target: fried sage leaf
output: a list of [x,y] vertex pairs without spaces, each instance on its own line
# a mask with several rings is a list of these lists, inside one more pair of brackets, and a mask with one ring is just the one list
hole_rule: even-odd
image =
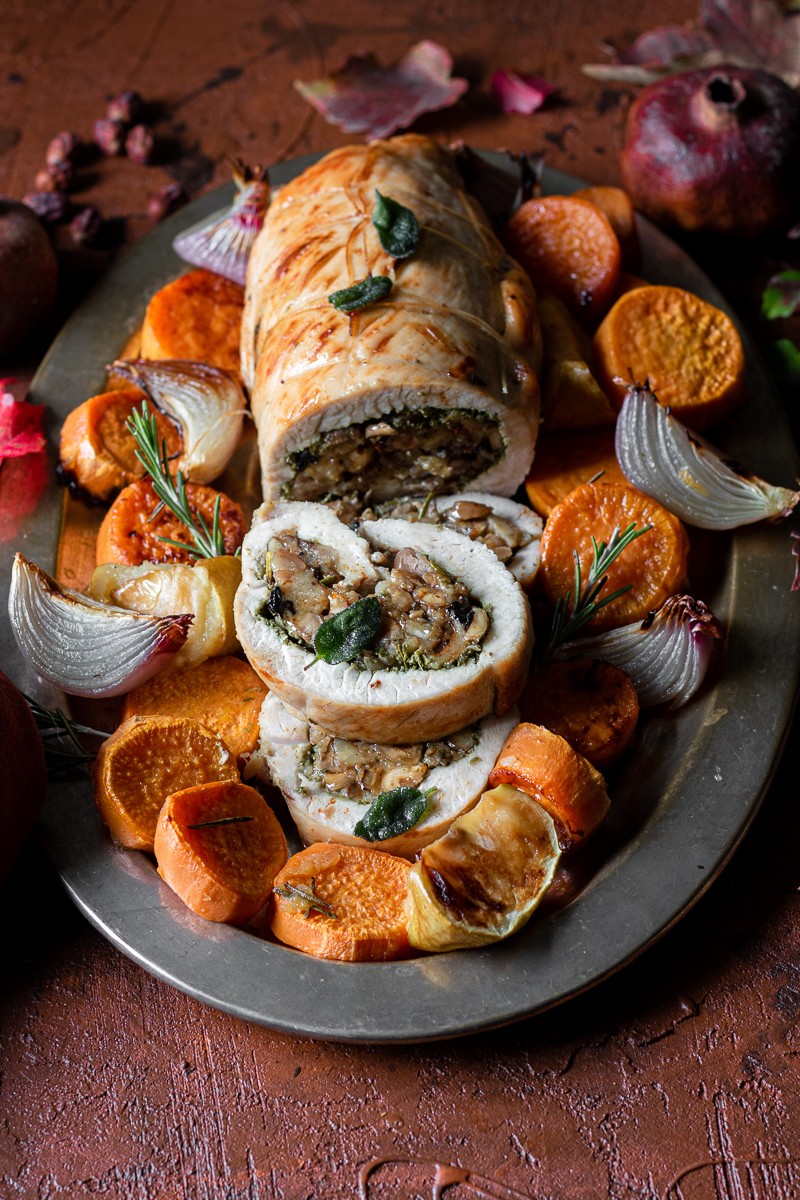
[[415,254],[419,244],[420,231],[417,218],[412,211],[392,198],[384,196],[376,189],[376,201],[371,220],[378,233],[382,248],[395,259],[403,259]]
[[346,288],[338,290],[328,296],[329,302],[338,309],[347,312],[352,312],[360,309],[386,296],[392,290],[393,282],[390,277],[379,275],[375,276],[371,275]]
[[435,789],[431,788],[425,793],[413,786],[402,786],[378,795],[364,815],[356,824],[354,828],[355,835],[373,842],[387,840],[401,835],[417,824],[425,814],[428,804],[428,798]]
[[331,665],[350,661],[371,645],[378,633],[381,622],[381,611],[380,602],[376,596],[367,596],[356,601],[340,612],[324,621],[314,636],[314,647],[318,658]]

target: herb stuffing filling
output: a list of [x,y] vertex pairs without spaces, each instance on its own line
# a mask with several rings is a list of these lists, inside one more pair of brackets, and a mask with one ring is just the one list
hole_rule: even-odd
[[359,592],[346,584],[337,566],[337,554],[332,548],[285,532],[270,539],[264,569],[268,592],[255,615],[274,623],[285,638],[313,652],[317,635],[324,623],[355,604],[366,594],[372,594],[380,603],[380,623],[370,644],[349,659],[358,669],[438,669],[460,665],[477,658],[490,623],[487,611],[469,595],[468,589],[433,561],[410,547],[396,552],[390,566],[387,555],[372,556],[385,559],[386,565],[377,567],[381,579]]
[[355,492],[378,502],[406,493],[439,494],[454,491],[496,464],[503,454],[503,440],[498,424],[492,417],[478,410],[423,408],[388,414],[379,421],[363,422],[321,434],[311,445],[289,453],[286,460],[296,475],[282,489],[283,498],[305,501],[321,501]]
[[471,727],[441,740],[409,745],[388,745],[359,741],[352,741],[335,736],[314,723],[309,723],[309,745],[304,754],[300,771],[307,781],[343,798],[360,803],[370,803],[377,795],[402,787],[418,787],[432,769],[457,762],[474,750],[478,740],[477,728]]

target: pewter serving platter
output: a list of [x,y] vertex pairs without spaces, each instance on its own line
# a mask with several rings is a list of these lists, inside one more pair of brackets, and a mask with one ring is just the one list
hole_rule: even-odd
[[[359,1042],[424,1041],[480,1031],[535,1014],[587,989],[627,963],[673,925],[709,886],[742,838],[770,782],[791,722],[800,656],[800,599],[791,593],[792,563],[786,526],[747,527],[731,537],[690,531],[692,591],[712,605],[726,632],[703,690],[677,714],[647,716],[632,749],[611,779],[612,813],[592,844],[566,863],[547,901],[525,931],[497,946],[384,964],[346,964],[318,960],[246,932],[196,918],[159,879],[151,858],[114,848],[92,802],[90,784],[85,777],[51,787],[39,831],[71,898],[106,938],[146,970],[204,1003],[279,1030],[312,1037]],[[50,350],[32,386],[32,397],[50,409],[49,441],[55,461],[59,427],[69,410],[104,387],[105,369],[140,323],[147,300],[157,288],[187,268],[170,250],[174,234],[228,202],[230,190],[220,188],[164,222],[126,255],[72,317]],[[735,457],[772,482],[788,485],[799,470],[787,423],[767,378],[746,338],[751,399],[739,415],[713,436]],[[684,286],[726,309],[711,283],[681,250],[650,225],[641,225],[645,279]],[[14,545],[4,545],[0,565],[5,596],[14,549],[53,571],[58,543],[62,495],[54,484]],[[4,615],[0,629],[4,668],[21,686],[47,700],[47,690],[22,661]],[[316,155],[275,168],[272,181],[281,184],[315,160]],[[571,191],[579,182],[551,171],[545,174],[545,192]]]

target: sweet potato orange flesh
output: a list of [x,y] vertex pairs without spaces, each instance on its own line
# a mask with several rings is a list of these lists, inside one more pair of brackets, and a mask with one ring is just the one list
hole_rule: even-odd
[[94,766],[94,794],[95,802],[115,841],[126,848],[152,850],[159,812],[169,794],[191,785],[222,779],[237,780],[239,776],[234,756],[220,738],[198,722],[176,717],[151,717],[127,720],[103,743]]
[[540,294],[552,293],[565,303],[575,317],[592,320],[599,318],[608,308],[616,295],[621,267],[620,244],[608,219],[595,205],[586,200],[569,196],[549,196],[526,201],[513,215],[506,228],[506,241],[510,251],[530,275]]
[[555,506],[576,488],[601,474],[603,482],[626,483],[614,453],[614,429],[592,429],[563,432],[542,432],[537,441],[534,461],[525,486],[532,507],[543,517],[547,517]]
[[572,193],[573,197],[586,200],[598,207],[608,219],[620,244],[623,265],[628,270],[635,270],[640,267],[641,251],[635,217],[635,208],[627,192],[616,186],[598,185],[580,189]]
[[[159,539],[164,537],[194,545],[186,526],[166,507],[161,507],[149,479],[142,479],[123,489],[110,507],[100,527],[97,540],[97,562],[136,565],[143,563],[194,562],[194,555]],[[208,486],[188,483],[187,494],[190,510],[201,513],[210,531],[213,524],[213,514],[216,497],[221,494],[220,522],[226,553],[233,554],[241,544],[246,528],[243,511],[237,503]]]
[[221,738],[235,756],[251,753],[258,745],[260,709],[267,692],[266,686],[248,663],[231,655],[220,655],[191,667],[173,669],[159,674],[127,694],[123,707],[123,721],[135,716],[177,716],[199,721]]
[[[277,938],[287,944],[318,957],[351,961],[384,961],[403,957],[409,953],[405,900],[410,862],[372,849],[328,843],[315,843],[292,857],[276,878],[271,928]],[[329,908],[329,912],[313,910],[301,897],[290,894],[292,885],[316,896]],[[290,891],[289,895],[281,895],[279,889]]]
[[547,295],[538,304],[544,344],[542,395],[542,427],[548,431],[594,428],[616,425],[616,411],[594,376],[591,367],[592,350],[590,340],[556,297]]
[[636,690],[628,675],[614,664],[586,659],[576,659],[537,667],[531,674],[519,704],[523,720],[546,728],[562,737],[598,770],[605,770],[617,760],[631,741],[638,723],[639,705]]
[[583,628],[582,632],[599,632],[644,619],[648,612],[681,589],[686,582],[688,540],[682,523],[656,501],[628,485],[599,482],[578,487],[553,509],[546,523],[541,544],[541,563],[538,577],[551,604],[572,593],[575,569],[573,551],[577,552],[581,565],[582,587],[586,585],[592,561],[592,537],[607,544],[616,528],[623,532],[632,522],[640,529],[648,525],[653,527],[629,544],[609,568],[605,586],[598,599],[630,584],[629,590],[601,609]]
[[148,305],[141,333],[141,353],[143,357],[153,359],[188,359],[202,362],[231,371],[238,375],[240,367],[239,343],[245,290],[234,282],[207,270],[199,269],[183,275],[158,291]]
[[489,787],[508,784],[530,795],[553,817],[559,827],[560,837],[565,848],[582,840],[592,832],[604,818],[610,805],[602,775],[561,736],[536,724],[522,723],[511,732],[489,777]]
[[733,322],[719,309],[682,288],[653,285],[632,289],[621,296],[602,322],[594,336],[595,364],[599,381],[618,410],[622,405],[628,385],[633,381],[647,381],[661,403],[692,430],[702,431],[726,417],[745,400],[745,362],[742,344]]
[[287,860],[287,843],[278,820],[258,791],[234,779],[191,787],[169,795],[160,813],[155,836],[155,854],[160,875],[194,913],[211,921],[241,924],[254,916],[270,896],[275,876]]
[[[62,427],[60,442],[59,469],[63,476],[93,498],[103,501],[143,475],[144,469],[135,454],[135,440],[126,427],[132,411],[140,409],[145,396],[138,388],[128,387],[109,391],[90,398],[69,413]],[[160,440],[166,440],[168,456],[179,454],[183,445],[180,430],[175,423],[148,403],[149,410],[155,416]]]

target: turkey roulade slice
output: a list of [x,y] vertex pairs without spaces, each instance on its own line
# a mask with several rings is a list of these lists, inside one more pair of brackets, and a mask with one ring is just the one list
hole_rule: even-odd
[[543,526],[541,518],[529,508],[510,499],[485,493],[468,492],[432,497],[407,497],[387,502],[376,509],[360,509],[356,514],[351,503],[332,504],[340,519],[357,521],[387,516],[410,521],[439,525],[451,529],[488,546],[525,589],[531,586],[538,570],[540,561],[540,544]]
[[[413,857],[417,851],[445,833],[455,818],[470,809],[480,798],[505,739],[518,721],[516,710],[502,718],[491,716],[466,729],[439,739],[406,745],[391,745],[344,739],[329,732],[287,706],[273,694],[268,694],[261,709],[260,746],[255,758],[261,766],[258,774],[281,789],[301,837],[307,844],[324,841],[373,846],[392,854]],[[421,820],[405,832],[374,844],[356,835],[354,828],[377,797],[400,787],[415,787],[427,795],[427,808]]]
[[[528,277],[503,249],[478,203],[465,192],[452,152],[423,136],[410,135],[338,149],[275,194],[249,262],[242,336],[242,362],[257,427],[265,498],[317,501],[354,492],[378,501],[401,495],[451,492],[466,486],[510,496],[523,481],[531,463],[538,424],[541,338],[534,292]],[[421,228],[418,246],[411,256],[398,260],[384,250],[373,221],[377,191],[412,211]],[[389,293],[354,312],[339,310],[328,297],[374,276],[383,276],[392,283]]]
[[[264,504],[243,544],[243,578],[234,603],[238,636],[252,666],[279,697],[310,720],[345,738],[398,745],[430,740],[452,734],[492,713],[501,716],[510,711],[524,686],[533,640],[529,607],[519,584],[487,547],[442,527],[393,519],[364,521],[358,534],[338,520],[326,506],[307,503]],[[349,626],[347,660],[335,662],[330,643],[340,647],[343,624]],[[325,654],[320,659],[316,652],[324,642]]]

